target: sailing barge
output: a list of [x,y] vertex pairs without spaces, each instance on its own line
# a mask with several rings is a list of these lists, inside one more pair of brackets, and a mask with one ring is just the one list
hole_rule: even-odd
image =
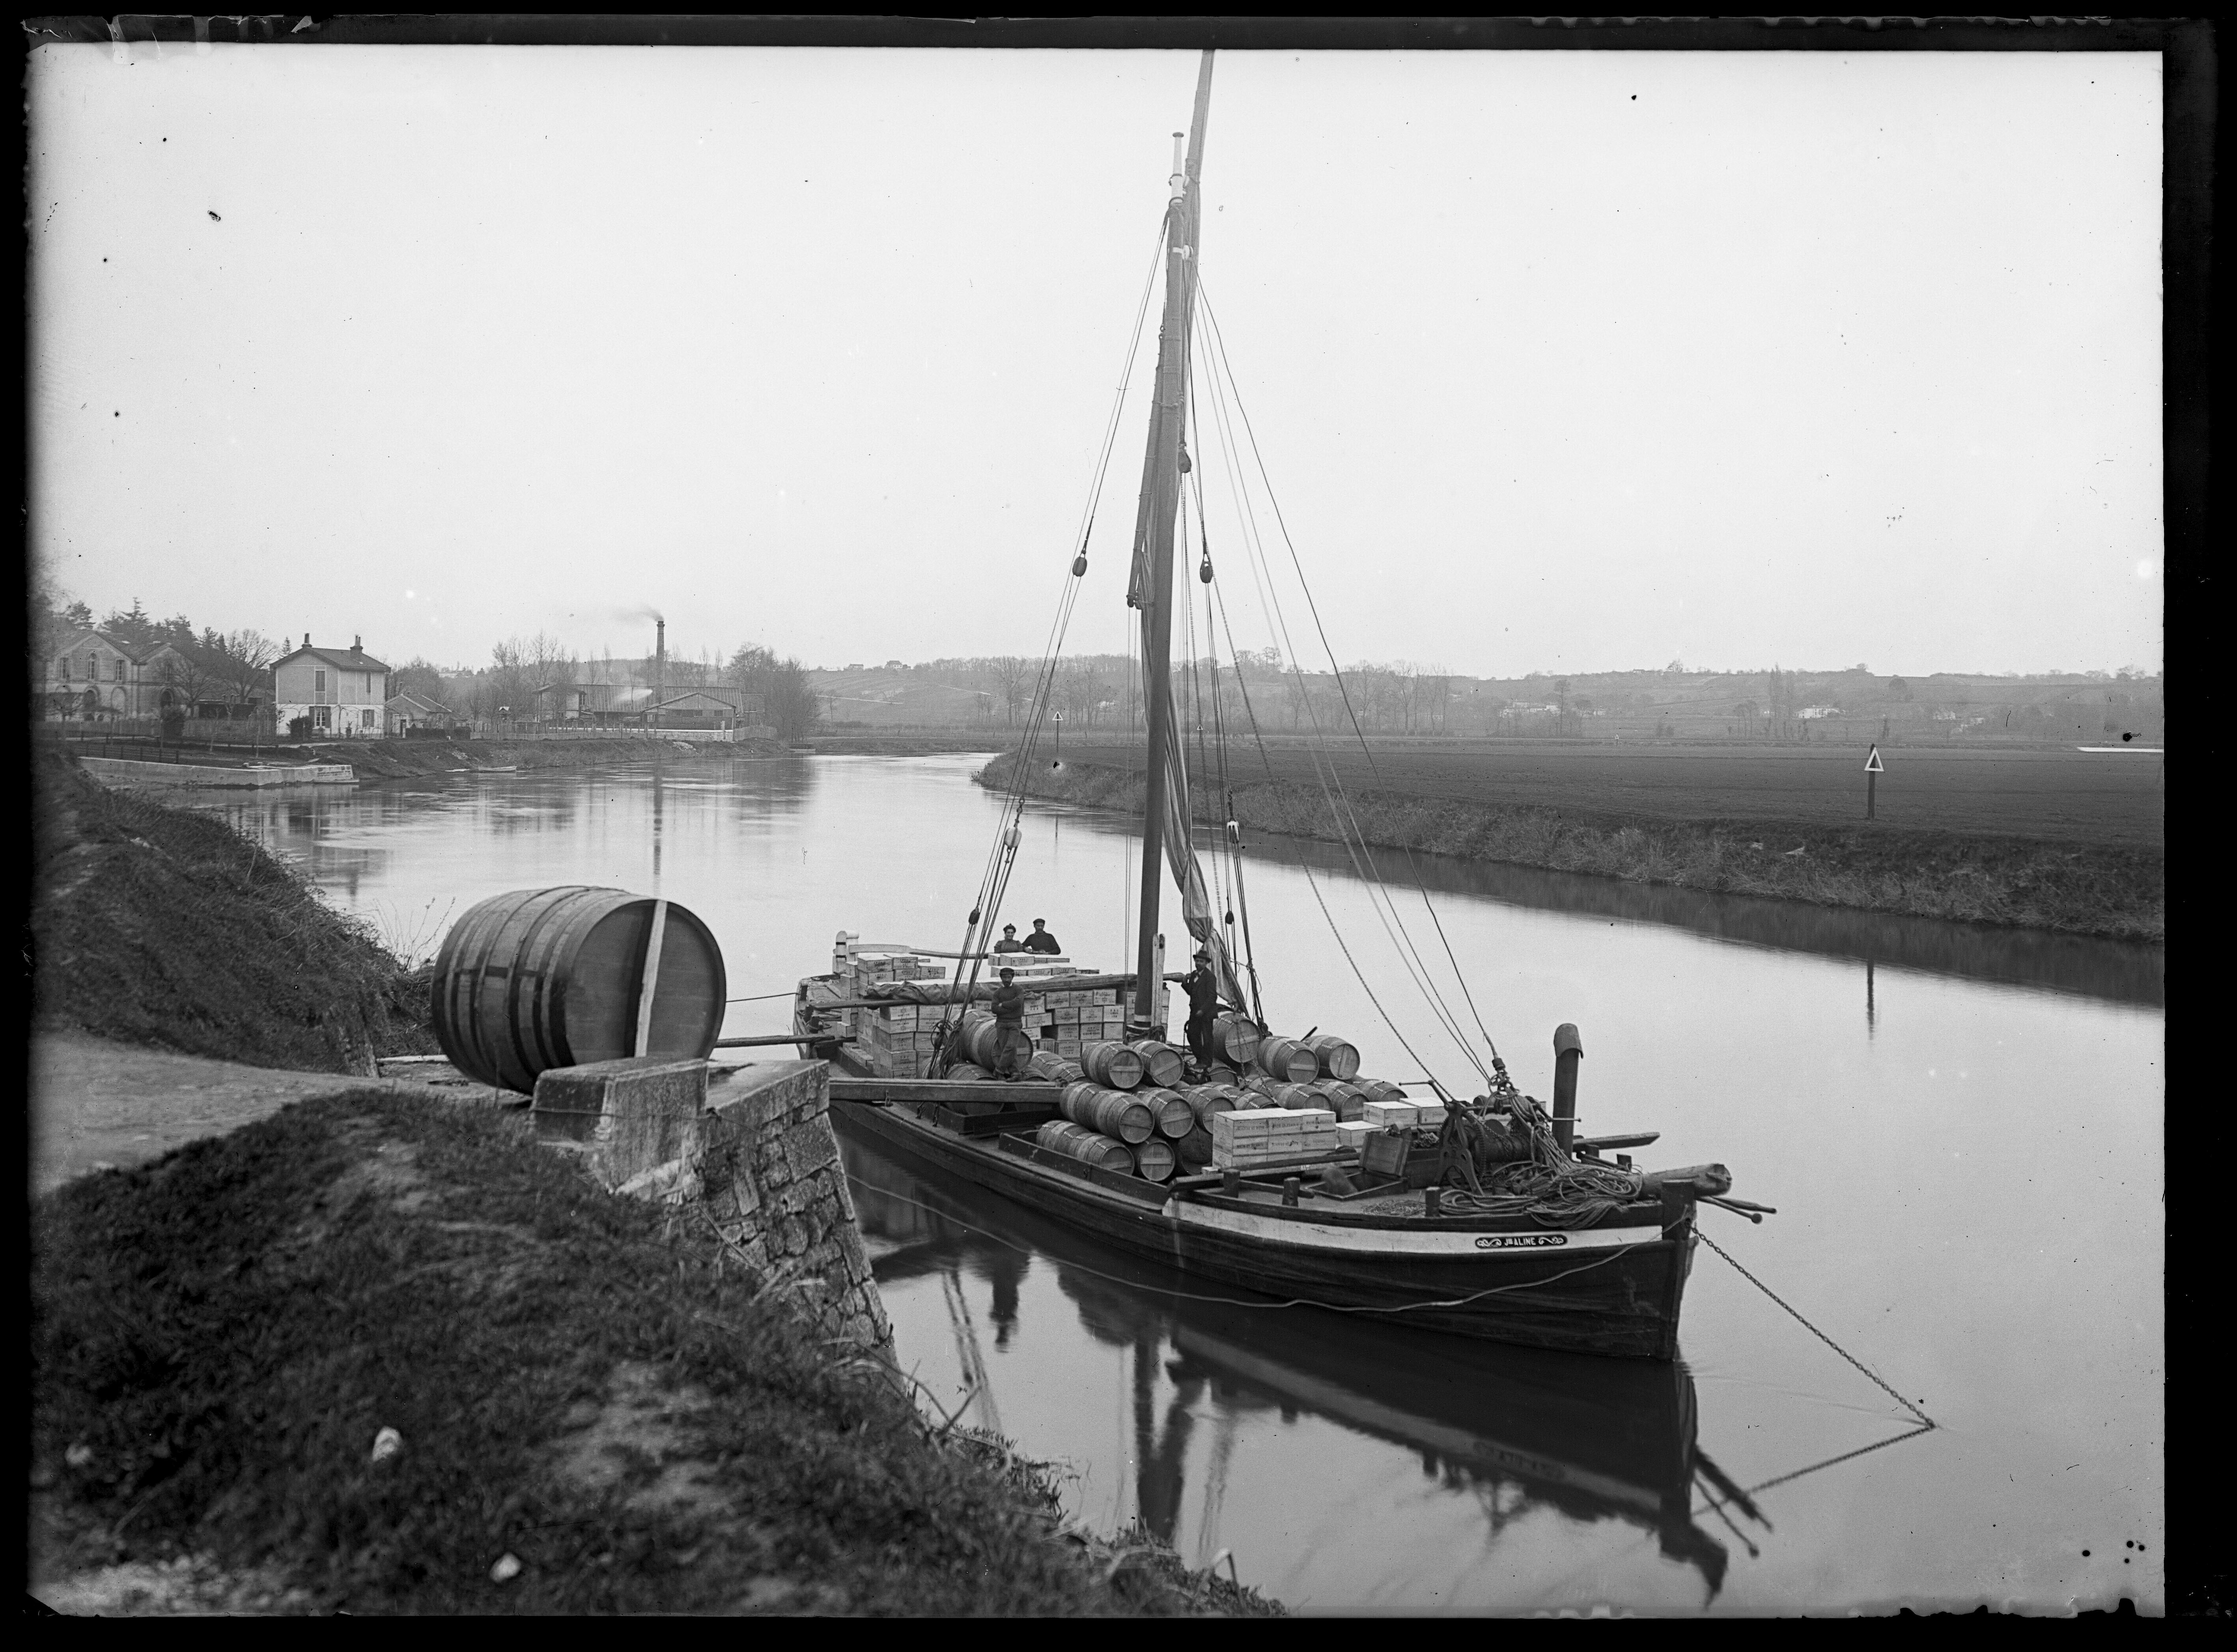
[[[1269,1037],[1250,946],[1239,830],[1231,819],[1212,853],[1225,856],[1229,909],[1216,920],[1200,862],[1172,671],[1176,546],[1193,493],[1208,610],[1217,596],[1198,476],[1192,481],[1191,328],[1198,298],[1199,181],[1212,61],[1204,54],[1184,155],[1177,147],[1164,231],[1165,305],[1127,603],[1138,611],[1148,762],[1133,970],[1095,975],[1058,958],[988,948],[1018,847],[1027,771],[1053,697],[1054,651],[1044,663],[1013,771],[1013,793],[958,949],[867,948],[842,931],[832,971],[799,982],[793,1033],[834,1060],[834,1114],[842,1127],[1137,1257],[1180,1268],[1209,1285],[1437,1331],[1559,1351],[1666,1360],[1674,1357],[1697,1200],[1729,1192],[1721,1166],[1645,1174],[1601,1155],[1654,1136],[1574,1138],[1574,1028],[1562,1028],[1553,1108],[1520,1093],[1493,1047],[1483,1093],[1465,1100],[1431,1080],[1435,1100],[1415,1102],[1401,1087],[1360,1080],[1349,1043]],[[1211,1028],[1195,1020],[1187,1052],[1170,1042],[1159,909],[1163,862],[1172,876],[1201,971],[1191,984],[1227,1008]],[[985,1014],[1004,964],[1025,981],[1040,1040]],[[1075,588],[1086,573],[1092,510],[1068,577]]]

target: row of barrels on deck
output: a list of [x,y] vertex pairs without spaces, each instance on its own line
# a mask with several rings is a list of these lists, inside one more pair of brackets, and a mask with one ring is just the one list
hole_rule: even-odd
[[1121,1090],[1098,1084],[1085,1076],[1062,1077],[1065,1067],[1079,1074],[1077,1064],[1051,1061],[1040,1075],[1063,1083],[1058,1106],[1063,1120],[1043,1124],[1036,1136],[1040,1146],[1091,1163],[1162,1183],[1184,1170],[1200,1169],[1211,1161],[1211,1117],[1250,1102],[1249,1094],[1232,1085],[1210,1084]]

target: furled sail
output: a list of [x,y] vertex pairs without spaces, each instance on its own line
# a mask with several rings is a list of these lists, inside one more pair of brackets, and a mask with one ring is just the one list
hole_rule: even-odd
[[1163,844],[1170,870],[1182,897],[1184,921],[1192,939],[1210,953],[1221,999],[1238,1009],[1247,1009],[1250,1003],[1216,922],[1204,877],[1190,829],[1190,794],[1180,725],[1172,700],[1170,674],[1151,690],[1166,697],[1165,752],[1150,754],[1151,762],[1161,762],[1165,770]]
[[1211,76],[1211,53],[1201,58],[1191,132],[1177,139],[1165,231],[1165,299],[1127,600],[1139,612],[1149,740],[1143,890],[1138,943],[1138,982],[1146,1012],[1156,946],[1157,889],[1154,864],[1159,848],[1182,895],[1184,920],[1191,935],[1211,956],[1222,998],[1239,1008],[1250,1003],[1218,931],[1191,836],[1188,783],[1170,673],[1173,544],[1181,498],[1185,398],[1200,215],[1198,190]]

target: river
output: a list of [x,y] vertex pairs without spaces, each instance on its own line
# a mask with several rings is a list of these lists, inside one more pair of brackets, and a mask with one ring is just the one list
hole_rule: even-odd
[[[1396,950],[1400,924],[1481,1055],[1445,950],[1522,1087],[1550,1094],[1553,1028],[1577,1022],[1586,1047],[1578,1107],[1586,1132],[1660,1131],[1641,1164],[1726,1163],[1739,1196],[1778,1207],[1760,1226],[1707,1208],[1691,1284],[1676,1366],[1532,1355],[1226,1300],[846,1142],[861,1217],[903,1361],[933,1396],[1061,1469],[1070,1511],[1106,1534],[1136,1523],[1303,1611],[1828,1613],[2005,1606],[2053,1614],[2131,1596],[2146,1614],[2163,1609],[2163,968],[2159,949],[1625,886],[1516,869],[1424,860],[1435,924],[1393,854],[1389,909],[1333,846],[1272,843],[1247,862],[1250,922],[1271,1024],[1342,1032],[1375,1076],[1474,1080],[1464,1046],[1439,1027]],[[967,780],[979,758],[821,758],[449,778],[424,784],[196,800],[247,830],[407,953],[428,954],[450,919],[487,895],[560,882],[655,887],[712,926],[728,963],[733,1034],[785,1030],[793,981],[828,968],[834,932],[953,949],[988,854],[999,806]],[[1080,963],[1125,968],[1134,845],[1112,819],[1039,806],[1027,813],[1006,916],[1046,919]],[[1924,1431],[1874,1374],[1935,1423]]]

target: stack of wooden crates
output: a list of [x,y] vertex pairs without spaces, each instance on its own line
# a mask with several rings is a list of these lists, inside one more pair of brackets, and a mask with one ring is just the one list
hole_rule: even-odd
[[[1128,1011],[1128,988],[1068,988],[1062,984],[1066,978],[1086,973],[1064,957],[1039,954],[1015,954],[988,960],[980,976],[982,989],[999,981],[999,968],[1012,968],[1015,982],[1027,992],[1024,1030],[1037,1049],[1076,1061],[1087,1043],[1122,1038]],[[954,1005],[896,1003],[842,1011],[846,1030],[855,1039],[855,1054],[880,1078],[927,1077],[934,1032]],[[862,949],[852,935],[842,934],[835,948],[833,964],[836,988],[843,998],[868,996],[877,984],[902,981],[944,982],[951,978],[954,963],[899,949]],[[1170,990],[1161,981],[1156,998],[1159,1026],[1166,1025]]]

